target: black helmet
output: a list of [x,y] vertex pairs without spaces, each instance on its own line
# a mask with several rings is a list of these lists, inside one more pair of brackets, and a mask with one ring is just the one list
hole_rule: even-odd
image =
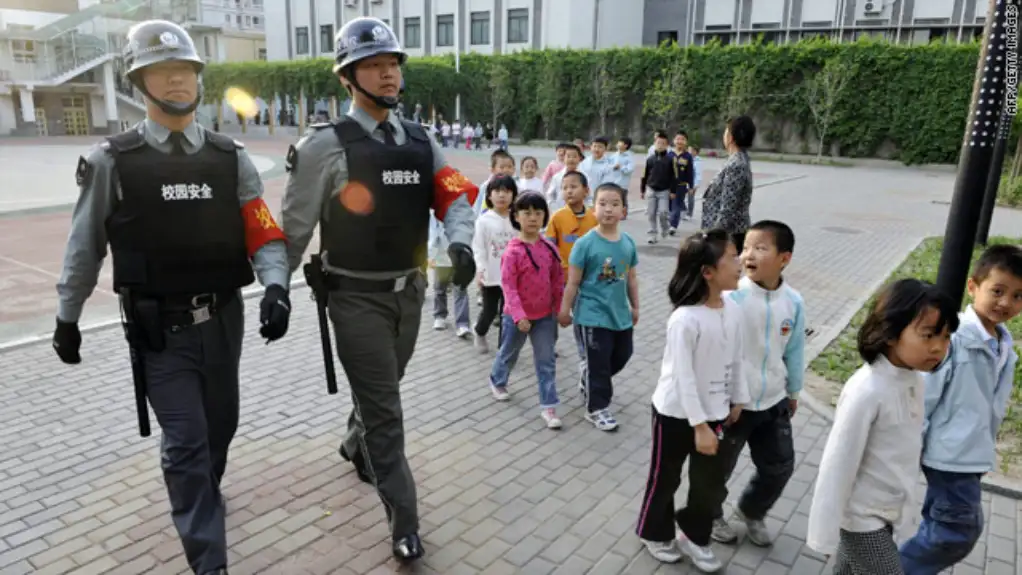
[[164,112],[174,115],[185,115],[195,111],[201,100],[201,84],[194,103],[186,104],[158,100],[149,94],[141,77],[141,71],[146,67],[160,62],[171,61],[182,61],[191,63],[198,74],[202,72],[204,63],[198,54],[193,41],[182,27],[172,22],[161,20],[148,20],[135,25],[127,32],[127,43],[123,53],[127,78],[149,99],[158,105]]
[[377,18],[369,17],[360,17],[347,22],[338,32],[335,37],[335,59],[334,72],[346,78],[360,92],[382,108],[394,108],[398,102],[397,98],[376,96],[365,91],[355,80],[352,65],[362,60],[381,54],[392,54],[398,57],[399,63],[403,65],[407,56],[389,25]]

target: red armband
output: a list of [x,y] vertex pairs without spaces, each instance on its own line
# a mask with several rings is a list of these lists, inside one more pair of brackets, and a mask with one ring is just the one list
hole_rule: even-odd
[[274,219],[263,199],[257,198],[248,202],[242,206],[242,212],[245,228],[245,239],[249,257],[253,256],[261,247],[270,242],[276,240],[286,241],[285,235]]
[[433,208],[437,219],[443,221],[449,206],[462,195],[466,195],[469,205],[474,206],[478,193],[478,187],[471,182],[463,175],[449,165],[445,165],[442,169],[437,172],[434,178],[435,191],[434,195]]

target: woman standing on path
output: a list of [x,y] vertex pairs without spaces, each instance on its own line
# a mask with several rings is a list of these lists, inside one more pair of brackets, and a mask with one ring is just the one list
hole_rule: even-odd
[[736,246],[738,253],[742,252],[745,233],[751,223],[749,208],[751,203],[753,188],[752,170],[747,150],[751,147],[756,133],[755,124],[749,116],[740,116],[729,121],[724,135],[723,142],[729,156],[727,161],[719,173],[713,179],[705,192],[701,228],[705,230],[720,228],[730,233]]

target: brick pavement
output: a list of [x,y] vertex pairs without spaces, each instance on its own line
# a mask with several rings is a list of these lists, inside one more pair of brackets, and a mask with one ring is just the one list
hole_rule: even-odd
[[[574,361],[558,363],[565,430],[548,432],[538,417],[535,379],[525,356],[512,378],[514,397],[510,404],[494,404],[485,387],[489,362],[449,332],[433,332],[424,320],[419,345],[403,384],[409,457],[416,476],[428,555],[417,573],[691,573],[689,565],[659,566],[641,551],[633,531],[648,464],[648,405],[662,350],[663,321],[669,311],[663,288],[672,269],[673,248],[640,246],[640,277],[644,318],[636,332],[636,355],[618,380],[615,404],[621,430],[615,434],[598,433],[582,420]],[[136,437],[128,363],[120,333],[115,329],[86,334],[82,366],[59,365],[46,343],[0,352],[0,446],[0,573],[186,573],[186,567],[170,522],[158,468],[158,441]],[[334,453],[351,404],[345,394],[325,396],[313,306],[304,290],[295,291],[293,327],[287,338],[267,348],[255,335],[255,305],[248,303],[248,332],[242,366],[242,418],[225,482],[232,573],[392,573],[384,515],[376,497]],[[757,192],[754,217],[781,217],[794,226],[800,240],[788,279],[806,295],[811,325],[821,332],[835,323],[923,235],[939,232],[947,210],[948,182],[937,180],[931,190],[919,185],[919,174],[770,165],[769,171],[803,172],[808,177]],[[780,534],[772,549],[717,546],[731,573],[821,573],[825,563],[803,546],[811,487],[828,427],[804,407],[796,417],[797,472],[767,523]],[[955,573],[1011,573],[1017,568],[1022,526],[1016,501],[986,495],[988,529],[976,551]],[[994,232],[1020,228],[1019,214],[998,213]],[[749,461],[744,457],[733,481],[740,486],[748,479]],[[626,228],[641,236],[642,218],[632,218]],[[562,338],[561,356],[571,357],[570,338]]]

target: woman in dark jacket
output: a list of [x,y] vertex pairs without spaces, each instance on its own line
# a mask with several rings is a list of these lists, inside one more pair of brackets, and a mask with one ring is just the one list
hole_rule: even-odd
[[747,149],[751,147],[757,130],[752,119],[747,116],[740,116],[729,121],[723,139],[724,145],[729,154],[728,160],[709,185],[705,193],[701,226],[703,230],[721,228],[731,233],[739,253],[742,251],[745,234],[751,223],[749,210],[753,191],[753,177]]

